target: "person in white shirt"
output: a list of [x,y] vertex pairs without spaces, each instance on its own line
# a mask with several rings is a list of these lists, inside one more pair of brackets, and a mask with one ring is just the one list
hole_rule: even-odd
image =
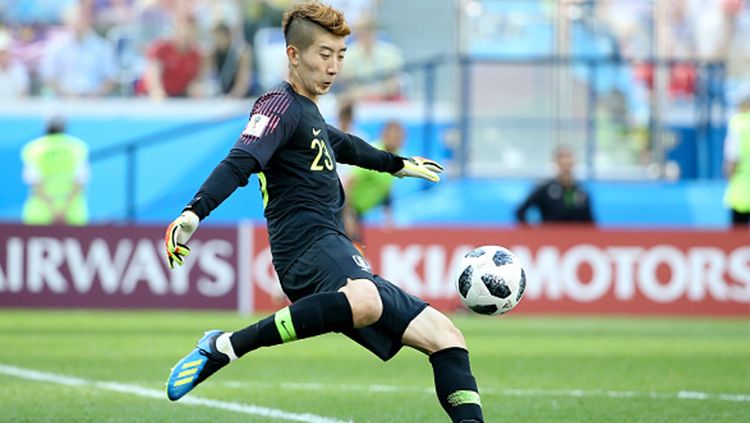
[[402,95],[402,84],[400,72],[404,64],[404,60],[401,50],[392,43],[378,39],[376,22],[366,19],[358,24],[355,34],[356,38],[347,49],[347,59],[351,65],[343,67],[340,76],[345,85],[345,91],[352,100],[392,100],[399,99]]
[[52,40],[45,50],[40,67],[40,73],[47,89],[55,95],[65,97],[99,97],[109,94],[115,86],[116,72],[115,54],[112,46],[92,30],[91,16],[79,7],[72,7],[65,12],[66,31],[58,37]]
[[24,65],[19,62],[12,59],[10,50],[12,42],[10,35],[4,31],[0,31],[0,99],[14,99],[27,96],[29,93],[29,77],[28,72]]

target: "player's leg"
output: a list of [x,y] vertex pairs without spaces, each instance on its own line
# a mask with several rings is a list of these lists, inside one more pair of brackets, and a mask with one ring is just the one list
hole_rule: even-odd
[[429,359],[433,369],[436,393],[441,404],[454,422],[483,422],[482,410],[476,381],[471,371],[468,352],[463,336],[453,323],[443,314],[431,307],[427,307],[411,321],[402,338],[404,345],[409,345],[429,355]]
[[[311,337],[334,331],[341,332],[370,325],[378,320],[382,312],[382,304],[376,286],[368,279],[347,280],[347,274],[368,275],[362,271],[357,272],[357,261],[352,260],[352,254],[358,254],[348,242],[342,252],[342,241],[335,236],[322,238],[297,259],[284,276],[284,285],[293,303],[271,315],[240,330],[234,332],[210,331],[199,341],[198,346],[172,369],[167,385],[168,397],[173,400],[179,399],[208,377],[230,362],[260,347],[271,346]],[[340,263],[345,258],[350,261],[351,270],[345,274]],[[336,251],[340,251],[341,257],[331,256]]]
[[[351,307],[346,292],[324,292],[305,297],[267,317],[235,332],[210,331],[199,341],[197,347],[180,361],[171,371],[167,384],[168,397],[173,401],[179,399],[208,377],[226,365],[253,350],[266,346],[271,346],[311,337],[330,332],[352,329],[354,320],[361,324],[372,318],[368,315],[362,316],[360,307]],[[353,316],[353,310],[359,314]]]
[[346,335],[384,360],[389,360],[405,345],[411,346],[429,355],[434,373],[436,390],[441,404],[454,422],[484,422],[476,383],[470,369],[468,354],[462,334],[445,315],[430,307],[423,301],[376,275],[372,275],[372,282],[378,291],[382,305],[382,313],[379,319],[371,325],[362,328],[345,331]]

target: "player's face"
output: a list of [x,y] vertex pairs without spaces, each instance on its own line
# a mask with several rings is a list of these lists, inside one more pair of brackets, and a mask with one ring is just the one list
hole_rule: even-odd
[[301,88],[306,92],[300,93],[313,99],[328,92],[341,69],[346,49],[344,37],[340,37],[320,30],[315,37],[314,42],[299,54],[297,64],[292,63],[298,75]]
[[389,124],[384,130],[382,135],[384,146],[388,152],[395,152],[399,150],[403,142],[404,137],[404,133],[403,129],[400,125],[396,124]]

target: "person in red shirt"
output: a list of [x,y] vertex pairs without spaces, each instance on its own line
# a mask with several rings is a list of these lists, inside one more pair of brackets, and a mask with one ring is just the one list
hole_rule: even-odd
[[196,41],[197,27],[193,17],[188,15],[177,18],[172,38],[155,41],[149,48],[147,54],[148,61],[143,79],[144,91],[153,99],[160,100],[166,97],[196,97],[202,95],[202,84],[205,64],[204,57]]

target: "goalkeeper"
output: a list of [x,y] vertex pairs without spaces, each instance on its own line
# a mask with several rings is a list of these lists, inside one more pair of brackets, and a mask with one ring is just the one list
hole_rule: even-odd
[[368,264],[345,234],[341,219],[344,202],[343,190],[336,171],[336,163],[345,163],[389,173],[399,177],[418,177],[437,182],[442,169],[437,163],[421,158],[406,159],[374,148],[362,140],[326,124],[316,105],[317,97],[327,93],[341,68],[346,49],[345,38],[351,32],[341,13],[316,1],[293,5],[285,14],[282,22],[289,68],[288,81],[262,95],[253,106],[247,125],[227,157],[217,166],[179,217],[167,227],[166,246],[170,266],[182,264],[189,251],[187,242],[202,220],[238,187],[246,185],[251,174],[258,173],[274,264],[284,291],[293,304],[245,328],[234,332],[208,331],[197,346],[173,367],[167,383],[168,398],[176,401],[223,366],[260,347],[277,345],[330,332],[340,332],[369,350],[383,360],[391,359],[405,344],[429,355],[439,401],[454,422],[483,422],[477,385],[470,369],[468,352],[462,335],[446,316],[372,272]]

